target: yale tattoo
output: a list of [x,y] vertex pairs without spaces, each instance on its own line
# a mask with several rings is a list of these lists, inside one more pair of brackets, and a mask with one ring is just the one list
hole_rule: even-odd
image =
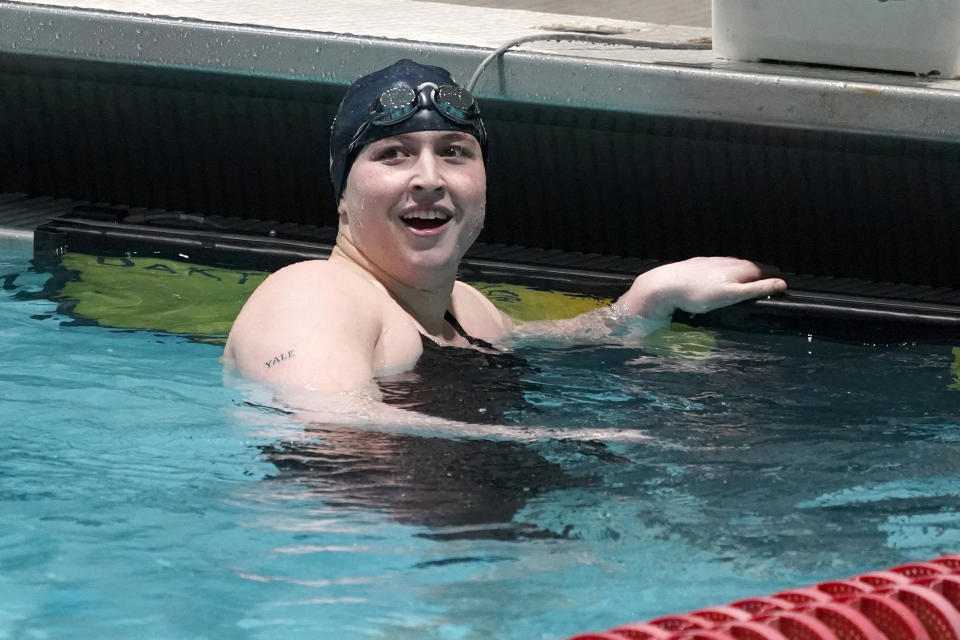
[[270,368],[275,365],[294,357],[296,351],[292,350],[289,350],[265,362],[266,367]]

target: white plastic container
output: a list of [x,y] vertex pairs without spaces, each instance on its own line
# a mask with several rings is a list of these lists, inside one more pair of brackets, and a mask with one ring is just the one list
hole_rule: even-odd
[[954,77],[960,76],[960,0],[712,0],[713,46],[717,56],[731,59],[753,61],[764,59],[855,67]]

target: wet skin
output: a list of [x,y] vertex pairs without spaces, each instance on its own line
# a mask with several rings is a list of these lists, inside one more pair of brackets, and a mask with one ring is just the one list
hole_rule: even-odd
[[377,268],[403,284],[420,289],[445,289],[451,286],[460,260],[479,235],[483,225],[486,203],[486,175],[479,144],[472,136],[458,132],[428,131],[404,134],[374,142],[364,148],[352,166],[338,210],[341,220],[340,235],[363,253]]
[[[412,369],[423,352],[422,335],[442,344],[470,347],[444,317],[450,310],[470,336],[494,343],[509,333],[519,341],[528,336],[590,341],[637,316],[661,326],[668,323],[675,309],[700,313],[755,297],[780,293],[787,285],[760,265],[732,258],[696,258],[659,267],[638,276],[629,290],[611,307],[563,321],[525,323],[518,327],[475,289],[456,280],[458,264],[483,227],[486,202],[486,175],[480,146],[474,137],[463,132],[421,131],[376,140],[363,148],[350,169],[342,198],[338,204],[339,230],[337,245],[330,260],[301,262],[276,272],[261,285],[240,312],[227,343],[224,362],[257,379],[283,386],[287,391],[332,392],[375,389],[374,378]],[[299,402],[315,403],[301,394]],[[319,398],[316,403],[325,407],[328,400]]]

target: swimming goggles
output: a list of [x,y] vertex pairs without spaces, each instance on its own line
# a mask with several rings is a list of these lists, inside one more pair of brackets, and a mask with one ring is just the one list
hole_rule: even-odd
[[421,109],[432,107],[447,120],[471,128],[482,145],[485,141],[486,133],[478,107],[472,95],[465,89],[456,85],[437,85],[430,82],[426,82],[413,89],[408,86],[400,85],[386,89],[374,100],[369,109],[368,118],[359,128],[348,146],[348,153],[352,153],[358,148],[371,126],[390,126],[405,121]]

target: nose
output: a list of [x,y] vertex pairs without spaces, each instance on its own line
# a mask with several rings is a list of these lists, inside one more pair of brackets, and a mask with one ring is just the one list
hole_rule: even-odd
[[440,160],[432,150],[424,150],[418,156],[410,182],[410,187],[415,193],[424,194],[443,194],[446,187]]

